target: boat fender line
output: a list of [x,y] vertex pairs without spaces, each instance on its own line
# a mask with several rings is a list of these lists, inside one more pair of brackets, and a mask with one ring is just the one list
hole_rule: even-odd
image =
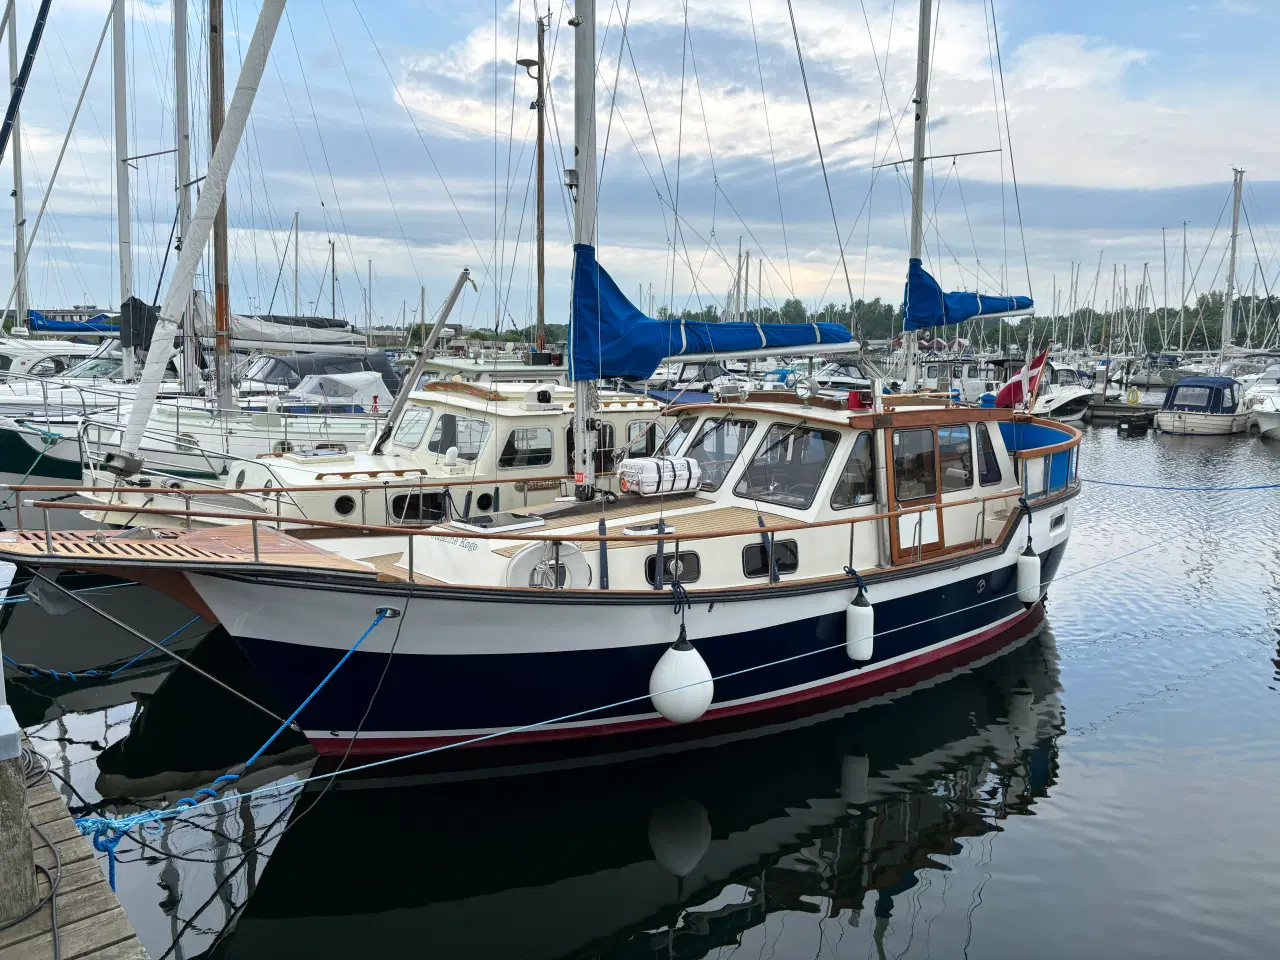
[[859,662],[866,662],[872,659],[874,651],[874,609],[866,594],[866,584],[862,577],[850,567],[845,567],[845,573],[855,578],[859,590],[846,609],[846,652],[850,659]]
[[690,723],[701,717],[710,705],[714,696],[714,680],[706,662],[688,639],[685,626],[682,622],[678,639],[664,653],[652,670],[649,680],[650,699],[658,713],[672,723]]
[[91,837],[94,848],[108,855],[110,880],[114,891],[114,848],[133,827],[139,825],[156,832],[161,830],[160,821],[178,816],[185,809],[197,807],[206,801],[216,799],[224,789],[241,779],[243,775],[263,754],[286,728],[291,726],[302,711],[371,634],[384,619],[398,618],[401,612],[398,608],[380,607],[370,625],[302,702],[280,725],[248,760],[232,768],[226,773],[214,779],[210,785],[176,801],[171,807],[161,810],[147,810],[125,818],[111,819],[96,816],[76,818],[75,822],[82,835]]
[[686,587],[680,581],[676,580],[671,583],[671,589],[673,596],[673,614],[682,616],[682,628],[684,623],[684,609],[692,607],[692,601]]

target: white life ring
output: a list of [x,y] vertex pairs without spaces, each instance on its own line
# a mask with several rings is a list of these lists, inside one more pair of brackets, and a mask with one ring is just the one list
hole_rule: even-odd
[[530,543],[512,557],[507,567],[506,584],[510,587],[536,587],[570,589],[583,589],[589,587],[592,581],[592,570],[580,548],[571,543],[563,542],[559,544],[559,562],[562,573],[553,573],[556,557],[556,544],[548,542]]

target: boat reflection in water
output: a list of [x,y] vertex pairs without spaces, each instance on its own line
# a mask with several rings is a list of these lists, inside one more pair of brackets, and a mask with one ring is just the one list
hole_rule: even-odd
[[[1063,731],[1056,652],[1047,628],[1001,656],[886,702],[810,719],[791,728],[668,754],[534,762],[509,767],[408,773],[394,763],[374,772],[379,778],[338,779],[317,804],[322,785],[303,795],[244,912],[210,955],[222,958],[393,956],[423,953],[436,957],[701,956],[718,946],[742,942],[773,913],[789,911],[844,917],[881,945],[894,900],[919,882],[920,871],[943,867],[929,858],[961,852],[960,840],[998,831],[1005,817],[1029,814],[1057,776],[1056,737]],[[492,756],[458,762],[490,763]]]

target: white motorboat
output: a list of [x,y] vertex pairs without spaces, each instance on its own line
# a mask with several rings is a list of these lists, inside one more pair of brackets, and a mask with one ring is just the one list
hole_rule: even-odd
[[1167,433],[1181,435],[1228,435],[1245,431],[1250,415],[1243,407],[1239,384],[1231,377],[1198,376],[1184,378],[1170,388],[1155,419],[1157,429]]
[[1280,395],[1272,394],[1263,397],[1254,404],[1250,410],[1249,417],[1251,424],[1256,425],[1257,431],[1262,438],[1280,440]]
[[1047,376],[1042,379],[1038,397],[1033,408],[1034,414],[1065,422],[1075,422],[1083,419],[1093,400],[1094,391],[1082,382],[1078,373],[1074,368],[1058,366],[1050,363]]

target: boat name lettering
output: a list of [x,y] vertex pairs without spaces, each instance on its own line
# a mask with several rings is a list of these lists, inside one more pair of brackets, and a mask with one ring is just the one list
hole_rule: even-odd
[[449,546],[457,546],[471,552],[475,552],[479,546],[478,542],[466,538],[433,536],[428,538]]

